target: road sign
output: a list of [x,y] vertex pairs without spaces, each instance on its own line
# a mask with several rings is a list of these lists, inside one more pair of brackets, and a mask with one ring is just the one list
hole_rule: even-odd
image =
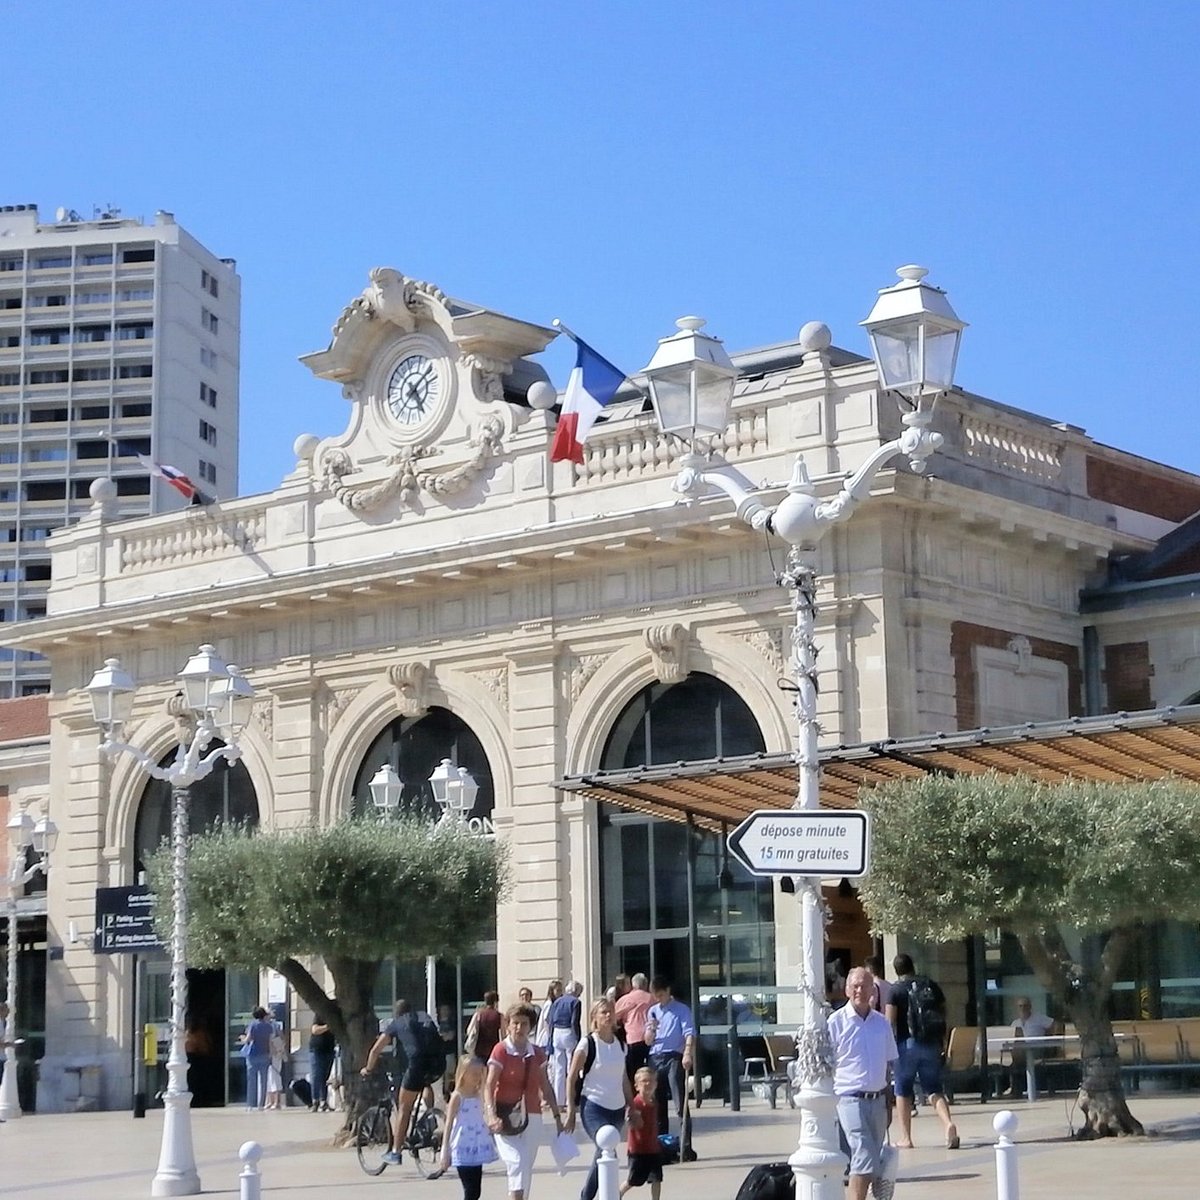
[[864,811],[790,810],[761,810],[754,813],[728,835],[728,850],[754,875],[823,876],[860,877],[868,872],[869,818]]
[[154,929],[151,913],[152,907],[152,893],[147,886],[98,888],[96,892],[96,924],[94,950],[96,954],[133,953],[164,948]]

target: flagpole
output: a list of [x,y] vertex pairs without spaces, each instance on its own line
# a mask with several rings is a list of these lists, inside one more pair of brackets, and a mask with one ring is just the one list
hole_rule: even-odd
[[558,318],[554,318],[551,325],[562,333],[567,335],[570,339],[578,343],[580,339],[577,334],[568,327]]

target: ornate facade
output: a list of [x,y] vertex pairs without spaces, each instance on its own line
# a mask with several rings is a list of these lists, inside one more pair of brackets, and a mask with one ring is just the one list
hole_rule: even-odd
[[[54,538],[49,612],[20,642],[52,659],[50,807],[63,832],[48,897],[49,942],[63,951],[49,963],[44,1103],[62,1106],[66,1071],[82,1059],[102,1065],[104,1104],[128,1103],[135,977],[126,958],[102,958],[66,938],[67,927],[92,928],[96,887],[133,883],[135,831],[145,781],[130,763],[102,764],[84,685],[104,658],[117,654],[142,687],[127,739],[157,757],[173,747],[173,675],[201,642],[247,671],[259,696],[243,755],[263,829],[335,819],[351,810],[368,753],[389,724],[444,709],[471,730],[488,762],[496,834],[512,843],[516,887],[498,911],[495,972],[501,994],[571,976],[597,987],[614,962],[606,939],[599,817],[593,806],[553,788],[557,778],[598,768],[621,715],[643,690],[706,674],[736,693],[752,715],[764,750],[787,751],[794,735],[786,676],[790,612],[774,577],[785,552],[737,522],[723,496],[678,503],[669,486],[678,454],[632,392],[591,435],[582,467],[547,461],[554,415],[526,398],[544,375],[534,360],[554,331],[461,303],[393,271],[379,270],[337,321],[329,349],[303,359],[317,375],[340,384],[350,417],[341,436],[296,439],[297,465],[273,492],[154,518],[115,521],[102,484],[87,517]],[[926,478],[899,467],[881,474],[864,509],[822,543],[818,668],[823,742],[839,743],[1082,712],[1086,698],[1080,589],[1101,580],[1110,555],[1147,550],[1180,520],[1158,502],[1167,491],[1200,509],[1200,479],[1093,443],[1082,431],[954,390],[934,418],[947,443]],[[772,499],[781,491],[799,452],[823,495],[900,427],[868,359],[809,341],[734,356],[740,378],[723,453]],[[796,957],[789,897],[775,896],[774,970],[783,981]],[[1154,699],[1184,698],[1200,689],[1200,654],[1192,654],[1170,680]]]

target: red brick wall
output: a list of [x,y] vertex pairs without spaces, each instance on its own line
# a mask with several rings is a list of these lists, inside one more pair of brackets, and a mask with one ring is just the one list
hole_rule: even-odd
[[1087,495],[1099,500],[1173,521],[1182,521],[1200,510],[1200,486],[1181,480],[1174,480],[1129,466],[1089,456],[1086,460]]
[[[978,646],[1004,650],[1017,633],[963,622],[954,622],[951,627],[951,654],[954,664],[957,724],[960,731],[979,727],[978,704],[978,683],[973,651]],[[1082,672],[1079,647],[1038,638],[1030,638],[1032,656],[1065,663],[1068,670],[1068,691],[1069,715],[1083,715]]]
[[1148,643],[1137,642],[1106,646],[1103,678],[1106,686],[1108,712],[1132,712],[1153,708],[1150,680],[1153,674]]

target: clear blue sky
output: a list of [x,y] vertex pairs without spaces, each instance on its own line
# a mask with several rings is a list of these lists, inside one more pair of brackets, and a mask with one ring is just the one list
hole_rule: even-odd
[[[968,389],[1086,428],[1096,439],[1200,472],[1196,422],[1200,261],[1196,98],[1200,5],[1186,1],[1034,0],[782,3],[622,0],[567,3],[272,2],[49,4],[8,0],[2,19],[6,113],[1,202],[75,207],[114,204],[135,217],[165,208],[217,254],[237,258],[242,279],[242,492],[268,491],[291,466],[295,434],[340,432],[347,413],[338,386],[313,379],[296,357],[327,345],[331,324],[378,264],[433,282],[452,294],[540,323],[559,316],[626,370],[640,369],[680,313],[698,312],[732,350],[787,340],[809,319],[828,322],[838,345],[866,352],[858,322],[900,263],[922,262],[968,322],[957,381]],[[558,344],[544,358],[560,388],[571,358]]]

